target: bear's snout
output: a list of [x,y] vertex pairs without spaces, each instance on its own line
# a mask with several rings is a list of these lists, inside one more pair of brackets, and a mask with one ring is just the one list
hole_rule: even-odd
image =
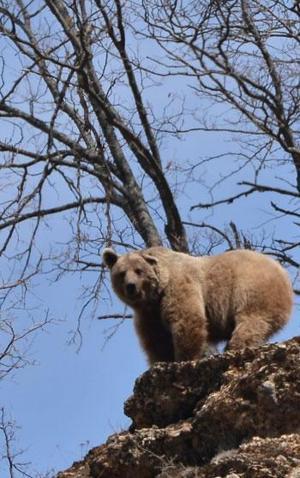
[[136,284],[134,283],[127,283],[126,286],[126,291],[129,297],[133,297],[135,296],[137,291]]

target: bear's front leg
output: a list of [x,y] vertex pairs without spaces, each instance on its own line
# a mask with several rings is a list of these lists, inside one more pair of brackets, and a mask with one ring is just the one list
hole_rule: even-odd
[[208,346],[207,339],[208,341],[207,322],[205,312],[204,305],[199,287],[193,286],[191,281],[187,280],[174,287],[170,288],[164,299],[162,314],[164,322],[165,320],[171,333],[173,344],[175,361],[186,361],[201,358],[205,355]]
[[134,321],[136,330],[141,344],[148,358],[148,362],[150,366],[157,362],[164,361],[169,362],[174,360],[174,354],[172,338],[170,331],[165,328],[161,321],[159,311],[152,308],[147,309],[145,306],[143,310],[135,314]]

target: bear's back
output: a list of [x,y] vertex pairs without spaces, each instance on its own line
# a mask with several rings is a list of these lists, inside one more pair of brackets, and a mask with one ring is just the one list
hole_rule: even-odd
[[211,317],[215,317],[219,320],[227,320],[229,316],[234,316],[241,309],[245,310],[250,309],[264,310],[276,313],[277,309],[284,309],[289,313],[292,307],[293,297],[292,287],[287,273],[276,261],[265,255],[254,251],[244,250],[235,250],[226,252],[217,256],[211,256],[205,263],[205,278],[202,287],[204,300],[207,305],[207,311]]

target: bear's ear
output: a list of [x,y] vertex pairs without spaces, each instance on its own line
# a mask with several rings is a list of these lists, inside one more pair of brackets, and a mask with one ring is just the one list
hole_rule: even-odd
[[146,262],[153,266],[158,264],[158,259],[155,257],[151,255],[146,254],[142,256]]
[[103,251],[102,256],[104,262],[106,266],[110,269],[112,268],[117,261],[119,257],[118,255],[113,249],[109,248],[105,248]]

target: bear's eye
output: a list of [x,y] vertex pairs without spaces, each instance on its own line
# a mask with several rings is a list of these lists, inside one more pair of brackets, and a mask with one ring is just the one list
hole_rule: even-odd
[[142,275],[143,272],[141,268],[137,268],[136,267],[135,272],[138,276]]
[[118,273],[118,277],[121,279],[123,279],[124,278],[126,273],[124,272],[126,271],[121,271]]

